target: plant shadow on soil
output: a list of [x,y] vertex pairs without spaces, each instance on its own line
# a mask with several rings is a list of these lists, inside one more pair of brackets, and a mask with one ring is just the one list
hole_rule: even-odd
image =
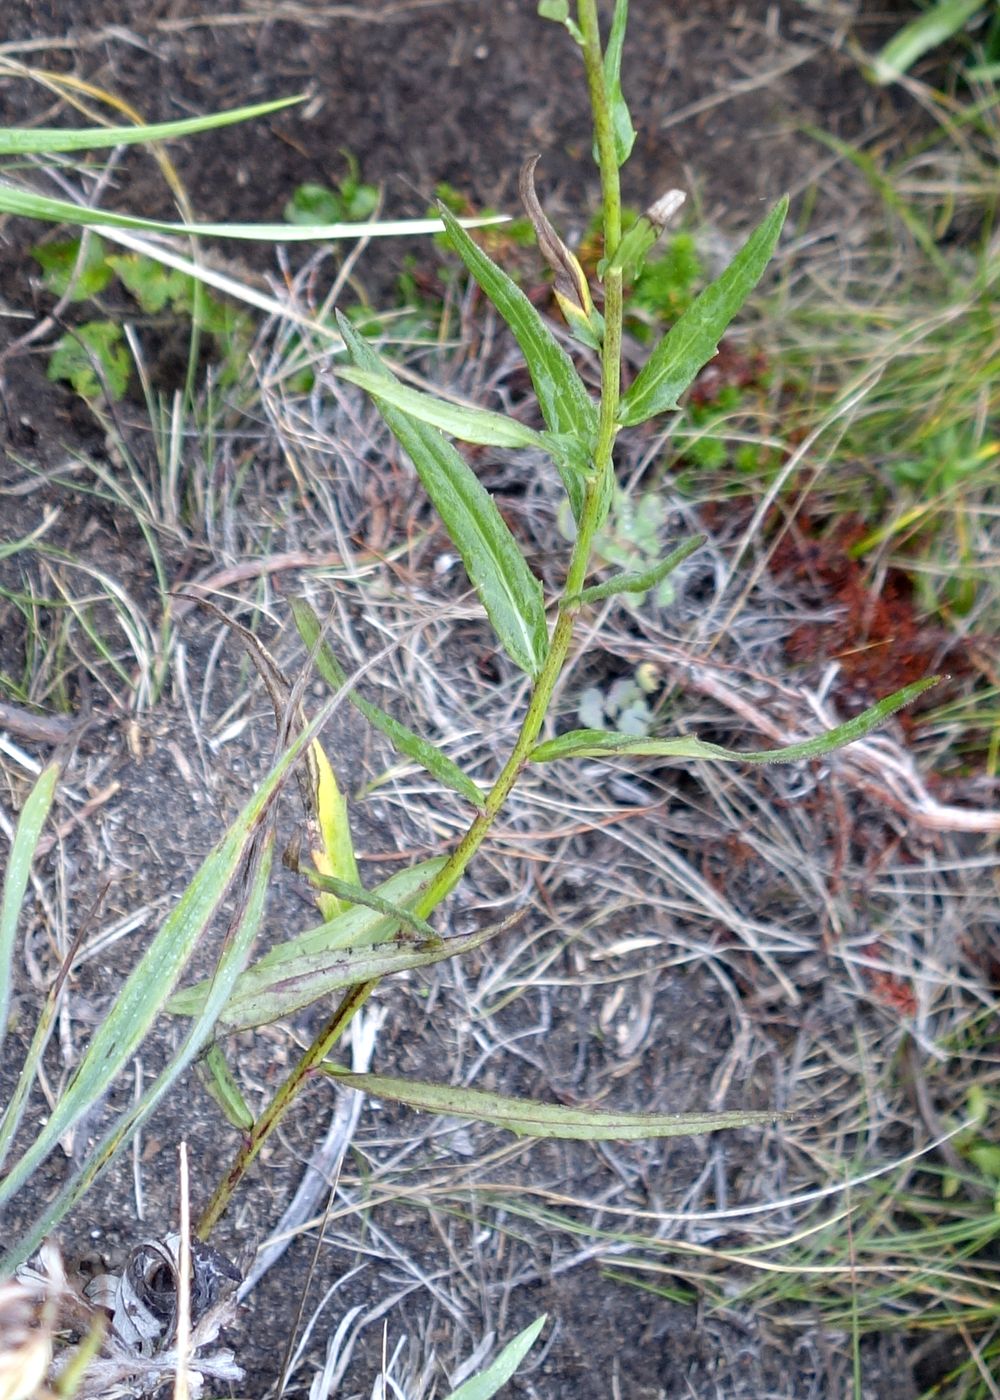
[[[416,1136],[412,1114],[368,1104],[311,1279],[314,1238],[298,1239],[249,1300],[231,1337],[253,1397],[273,1387],[306,1288],[304,1315],[344,1276],[314,1335],[313,1360],[345,1311],[400,1296],[389,1314],[389,1352],[403,1334],[453,1368],[491,1327],[502,1340],[546,1310],[552,1337],[509,1390],[537,1398],[841,1396],[850,1382],[850,1349],[842,1335],[787,1339],[757,1325],[751,1308],[713,1311],[614,1281],[576,1202],[602,1203],[606,1230],[640,1215],[766,1199],[780,1176],[775,1136],[743,1132],[654,1146],[514,1145],[502,1133],[443,1124]],[[442,179],[477,201],[510,209],[521,159],[540,147],[546,190],[568,221],[583,219],[595,195],[583,94],[572,46],[528,4],[369,4],[333,21],[317,10],[214,27],[194,5],[154,5],[140,23],[131,4],[91,0],[54,7],[14,0],[4,10],[4,41],[73,38],[42,58],[131,100],[150,122],[307,91],[307,107],[184,145],[174,156],[201,219],[273,220],[300,181],[335,182],[345,146],[358,158],[364,178],[385,184],[388,215],[419,216]],[[624,1005],[594,972],[605,948],[642,932],[652,948],[671,937],[676,917],[632,902],[609,912],[588,898],[588,874],[627,858],[592,825],[564,843],[546,838],[564,864],[552,881],[525,850],[533,825],[522,815],[471,882],[470,906],[501,904],[515,888],[534,890],[532,935],[511,967],[490,947],[458,972],[404,977],[383,994],[377,1068],[516,1094],[662,1110],[771,1106],[784,1076],[767,1064],[744,1065],[737,1039],[746,1028],[723,983],[695,959],[690,971],[658,959],[621,964]],[[77,1051],[150,933],[267,766],[274,740],[267,704],[233,642],[217,651],[218,623],[191,610],[180,627],[189,693],[173,674],[164,699],[141,717],[127,716],[68,659],[67,697],[94,720],[77,746],[66,780],[107,798],[57,844],[41,874],[71,930],[109,877],[99,926],[145,908],[137,928],[77,969],[70,1000]],[[833,28],[799,5],[676,4],[634,0],[625,78],[642,133],[628,192],[639,203],[674,184],[697,187],[708,215],[740,228],[756,219],[762,201],[814,178],[816,149],[793,132],[793,115],[852,137],[890,108],[831,47]],[[135,522],[71,488],[47,489],[35,472],[109,450],[81,402],[46,381],[39,357],[10,360],[3,375],[4,489],[31,479],[35,490],[4,496],[4,537],[23,537],[52,503],[62,512],[49,541],[103,568],[154,613],[159,599]],[[70,1255],[96,1251],[113,1261],[142,1234],[163,1234],[176,1224],[176,1144],[189,1141],[197,1197],[208,1191],[238,1143],[193,1079],[144,1129],[137,1161],[113,1168],[60,1231]],[[217,1244],[242,1258],[273,1228],[332,1109],[333,1091],[317,1085],[267,1153],[221,1229]],[[370,858],[363,872],[392,873],[397,849],[436,854],[453,829],[436,824],[421,793],[412,817],[405,796],[356,804],[357,844]],[[238,1038],[235,1058],[256,1105],[275,1087],[318,1015],[306,1014],[285,1032]],[[55,955],[41,904],[25,920],[30,957],[19,973],[15,1043],[24,1046]],[[260,450],[252,508],[268,519],[273,549],[302,547],[282,526],[280,503],[294,513],[296,488],[274,443]],[[905,1397],[913,1391],[901,1341],[866,1342],[864,1395]],[[328,738],[331,754],[357,758],[346,784],[355,793],[386,761],[367,733],[340,719]],[[129,160],[128,207],[150,215],[174,215],[151,161]],[[273,941],[310,924],[305,895],[282,875],[264,935]],[[30,294],[32,230],[10,227],[0,253],[3,285]],[[369,1393],[382,1350],[376,1318],[361,1336],[342,1394]],[[164,543],[168,578],[178,581],[231,557],[202,539],[194,550]],[[40,120],[40,96],[32,83],[7,81],[0,90],[5,124]],[[64,1167],[56,1154],[4,1227],[14,1232],[58,1186]],[[16,675],[25,662],[21,618],[8,604],[0,620],[3,672]],[[520,1192],[565,1210],[551,1236],[517,1217]],[[381,248],[368,287],[391,295],[401,252]],[[146,1079],[177,1031],[167,1025],[144,1053]],[[823,960],[817,953],[807,997],[823,1016]],[[241,729],[206,747],[199,734],[220,734],[237,695]],[[264,636],[291,665],[297,653],[286,626]],[[226,249],[254,272],[273,266],[269,252]],[[731,859],[723,832],[705,847],[705,861]],[[426,552],[416,572],[432,597],[436,581]],[[57,1045],[47,1063],[54,1083],[66,1069]],[[489,664],[487,633],[470,630],[478,655]],[[0,1066],[0,1090],[8,1091],[17,1056]],[[769,1025],[778,1046],[791,1043],[794,1028]],[[542,935],[554,936],[556,956],[535,956]],[[637,987],[650,984],[641,1036]],[[20,567],[6,562],[4,582],[23,585]],[[130,1090],[115,1086],[105,1107],[121,1106]],[[290,796],[282,810],[284,832],[296,821]],[[136,1220],[136,1178],[142,1182],[144,1220]],[[464,669],[452,650],[441,669]]]

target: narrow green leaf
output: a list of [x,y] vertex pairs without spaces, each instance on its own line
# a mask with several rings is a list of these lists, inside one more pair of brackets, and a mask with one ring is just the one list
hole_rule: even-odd
[[787,195],[775,207],[749,238],[723,273],[699,295],[662,339],[622,400],[618,421],[627,426],[635,425],[676,407],[680,396],[717,351],[720,339],[760,278],[776,246],[788,209]]
[[428,1112],[495,1124],[520,1136],[591,1141],[622,1141],[693,1135],[724,1129],[772,1123],[781,1115],[757,1111],[664,1114],[617,1112],[539,1103],[461,1087],[369,1074],[355,1074],[329,1064],[323,1067],[339,1084]]
[[757,751],[735,751],[691,737],[666,738],[634,738],[615,733],[589,729],[574,730],[537,746],[529,756],[533,762],[546,762],[573,757],[610,757],[618,755],[672,758],[689,758],[757,764],[781,763],[814,758],[846,745],[869,734],[890,716],[940,681],[941,677],[933,677],[916,682],[885,698],[853,719],[811,739],[769,750]]
[[508,1343],[486,1370],[467,1380],[448,1396],[446,1400],[490,1400],[515,1374],[521,1362],[534,1344],[547,1319],[547,1315],[543,1314]]
[[47,1205],[29,1232],[20,1237],[0,1262],[0,1275],[4,1275],[32,1254],[60,1221],[87,1193],[96,1179],[126,1145],[200,1053],[211,1036],[218,1015],[248,957],[263,916],[273,856],[273,833],[267,832],[249,852],[249,887],[226,937],[214,979],[200,1016],[193,1022],[176,1053],[139,1100],[107,1132],[70,1177],[53,1202]]
[[13,961],[18,921],[38,841],[53,800],[60,771],[59,764],[51,763],[42,771],[25,801],[19,817],[4,876],[2,903],[0,903],[0,1052],[6,1035],[13,975]]
[[[371,724],[388,738],[396,750],[418,763],[446,786],[459,793],[477,809],[483,809],[483,794],[473,781],[445,754],[384,711],[351,690],[347,698]],[[292,599],[291,606],[296,626],[303,641],[315,658],[316,668],[336,693],[346,685],[347,677],[326,641],[317,644],[322,632],[322,626],[315,612],[304,600]]]
[[[528,566],[495,503],[456,449],[432,428],[383,401],[379,407],[389,427],[410,458],[456,549],[505,651],[518,666],[534,678],[540,673],[549,645],[541,585]],[[377,374],[389,375],[378,356],[338,312],[338,324],[354,364]]]
[[46,154],[97,149],[175,139],[267,115],[306,100],[304,94],[204,116],[156,124],[138,126],[56,129],[39,128],[28,130],[21,128],[0,128],[0,155]]
[[456,405],[403,385],[399,381],[384,374],[358,369],[337,369],[338,376],[361,387],[380,401],[402,410],[412,417],[465,442],[511,448],[538,448],[548,451],[546,438],[540,433],[509,417],[486,410]]
[[920,16],[901,28],[874,59],[871,75],[878,84],[885,85],[898,80],[925,53],[957,34],[977,11],[986,8],[983,0],[939,0]]
[[[540,315],[522,291],[474,242],[445,207],[439,203],[439,209],[453,246],[474,278],[512,331],[523,353],[544,420],[550,432],[575,438],[589,459],[596,438],[598,422],[597,408],[587,391],[570,358],[558,343]],[[577,478],[560,472],[577,520],[583,503],[583,488]]]
[[[382,936],[368,946],[287,956],[287,944],[280,962],[269,966],[260,962],[243,974],[218,1019],[219,1026],[231,1032],[248,1029],[291,1015],[332,992],[473,951],[497,931],[495,925],[464,936],[415,942],[412,936],[399,937],[399,922],[364,908],[350,913],[363,913],[378,920],[373,929]],[[204,987],[186,989],[171,1000],[169,1009],[182,1016],[197,1012]]]
[[661,561],[647,570],[635,572],[623,572],[600,584],[585,588],[582,592],[567,599],[567,604],[592,603],[626,592],[642,593],[656,587],[685,560],[706,542],[707,536],[699,535],[685,541]]
[[[605,85],[609,102],[616,156],[619,167],[625,164],[631,153],[636,137],[628,106],[621,88],[621,62],[628,17],[628,0],[616,0],[611,29],[604,57]],[[595,162],[597,157],[595,144]]]
[[359,884],[301,867],[299,872],[313,887],[334,894],[344,905],[358,905],[396,920],[400,926],[407,928],[421,937],[430,941],[440,943],[440,936],[431,924],[398,904],[373,891],[369,891]]
[[[355,222],[316,225],[219,223],[184,224],[147,219],[79,205],[72,202],[39,195],[0,179],[0,212],[44,221],[111,229],[116,228],[184,236],[214,237],[282,243],[439,234],[441,230],[438,219]],[[468,228],[507,223],[508,216],[500,215],[461,220]],[[150,254],[155,255],[156,249],[151,247]]]
[[802,130],[855,166],[866,177],[873,189],[904,226],[931,263],[946,281],[954,281],[955,272],[948,259],[937,245],[932,227],[921,215],[914,203],[901,195],[894,181],[884,174],[870,154],[820,128],[804,125]]
[[[289,968],[315,968],[343,952],[356,952],[393,939],[398,932],[399,922],[365,906],[354,906],[323,923],[273,947],[263,954],[244,972],[234,990],[234,999],[255,995],[281,983]],[[414,864],[377,886],[375,894],[407,909],[447,863],[445,856]],[[212,985],[206,980],[175,993],[165,1007],[173,1015],[197,1015],[205,1004]]]
[[146,951],[127,978],[100,1026],[96,1029],[84,1055],[35,1140],[0,1183],[0,1204],[14,1194],[64,1135],[89,1110],[142,1043],[209,924],[239,868],[249,844],[289,770],[323,718],[323,713],[288,747],[222,840],[210,853]]
[[222,1111],[225,1118],[231,1125],[244,1132],[252,1130],[255,1120],[229,1067],[220,1045],[214,1042],[196,1063],[195,1068],[202,1086]]

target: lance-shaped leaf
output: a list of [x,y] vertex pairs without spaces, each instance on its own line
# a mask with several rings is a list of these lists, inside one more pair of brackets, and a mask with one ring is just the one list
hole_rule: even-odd
[[[387,713],[355,692],[350,690],[347,698],[371,724],[388,738],[396,750],[418,763],[446,786],[456,791],[479,810],[483,804],[483,794],[473,781],[446,755]],[[304,600],[292,599],[291,606],[296,626],[304,643],[314,655],[316,668],[336,693],[347,684],[346,674],[326,642],[319,642],[323,627],[314,611]]]
[[[393,939],[399,930],[399,922],[367,906],[352,906],[326,922],[272,947],[242,974],[232,996],[242,998],[266,991],[283,980],[289,968],[297,965],[313,969],[344,951],[356,952]],[[408,909],[445,865],[446,857],[437,858],[410,866],[379,885],[374,893],[396,905]],[[176,1015],[198,1015],[212,988],[208,980],[177,992],[167,1003],[167,1010]]]
[[287,748],[240,815],[203,864],[124,983],[36,1139],[0,1182],[0,1204],[16,1192],[69,1129],[89,1110],[142,1043],[222,901],[287,773],[324,717],[323,713]]
[[[313,797],[314,821],[320,844],[312,850],[313,859],[321,876],[354,884],[359,880],[346,800],[322,745],[317,741],[310,748],[311,761],[310,772],[316,782]],[[316,900],[322,916],[327,919],[335,917],[344,907],[332,887],[319,886],[325,891]]]
[[[397,920],[382,918],[377,927],[386,935],[369,946],[285,957],[280,965],[265,968],[258,964],[242,976],[217,1021],[220,1027],[233,1032],[269,1023],[292,1014],[335,991],[473,951],[502,927],[497,924],[464,936],[415,942],[411,935],[399,936]],[[170,1008],[180,1014],[190,1014],[196,1007],[195,987],[173,999]]]
[[25,801],[19,817],[4,876],[2,903],[0,907],[0,1050],[6,1034],[12,976],[12,965],[18,920],[40,834],[53,800],[60,770],[58,764],[53,763],[43,770]]
[[630,756],[642,756],[666,758],[689,758],[757,764],[779,763],[813,759],[868,735],[890,716],[940,681],[940,677],[933,677],[913,683],[879,702],[848,722],[807,740],[773,749],[758,751],[736,751],[692,737],[664,738],[633,738],[620,734],[591,729],[573,730],[537,746],[529,756],[533,762],[546,762],[568,758]]
[[[142,1096],[109,1129],[67,1181],[53,1202],[49,1203],[29,1231],[18,1239],[0,1262],[0,1275],[4,1275],[33,1253],[56,1225],[85,1195],[101,1172],[111,1163],[203,1049],[213,1032],[216,1017],[244,966],[263,916],[273,853],[273,834],[257,832],[250,842],[244,890],[227,934],[211,988],[200,1015],[192,1024],[175,1054]],[[106,1089],[110,1074],[98,1090]]]
[[381,403],[386,403],[402,410],[417,420],[439,429],[451,436],[470,443],[510,448],[534,448],[549,451],[546,438],[539,432],[509,417],[486,410],[457,405],[408,387],[386,374],[357,369],[339,368],[338,376],[363,388]]
[[614,255],[610,260],[602,259],[598,264],[598,275],[603,278],[609,269],[621,270],[624,284],[629,284],[637,278],[643,267],[647,256],[660,237],[666,225],[683,204],[686,197],[682,190],[670,189],[644,212],[622,238]]
[[[545,423],[552,433],[576,438],[588,458],[596,439],[598,420],[597,408],[587,391],[570,358],[558,343],[541,316],[521,290],[475,243],[446,208],[439,204],[439,209],[453,246],[474,278],[512,331],[523,353]],[[577,477],[561,468],[560,473],[577,521],[582,510],[584,487]]]
[[393,918],[402,928],[406,928],[425,940],[440,943],[441,937],[429,922],[374,891],[367,890],[357,882],[351,882],[300,867],[300,872],[315,888],[333,893],[344,906],[359,905],[378,913]]
[[490,1400],[514,1375],[521,1362],[536,1340],[547,1319],[547,1315],[543,1314],[511,1341],[485,1370],[467,1380],[448,1396],[445,1400]]
[[356,1074],[332,1065],[322,1066],[339,1084],[427,1112],[490,1123],[521,1136],[591,1141],[619,1141],[684,1136],[773,1122],[782,1115],[758,1111],[660,1114],[607,1111],[548,1104],[466,1088],[370,1074]]
[[[529,568],[494,501],[456,449],[434,429],[381,400],[379,407],[390,429],[410,457],[459,554],[501,644],[514,663],[534,678],[540,673],[549,646],[541,584]],[[355,366],[391,378],[375,352],[338,312],[338,324]]]
[[[620,167],[628,160],[637,137],[621,87],[621,62],[628,17],[628,0],[616,0],[611,29],[605,52],[604,63],[605,84],[610,110],[613,137],[617,162]],[[599,163],[595,141],[595,162]]]
[[642,593],[656,587],[685,560],[706,542],[707,536],[699,535],[685,541],[660,562],[644,571],[623,572],[600,584],[588,587],[566,600],[568,604],[592,603],[623,593]]
[[255,1120],[229,1067],[220,1045],[214,1042],[196,1063],[195,1069],[202,1086],[218,1106],[229,1123],[242,1132],[249,1132],[253,1128]]
[[625,426],[638,424],[676,407],[680,396],[717,351],[720,339],[760,278],[774,250],[787,212],[788,200],[785,196],[749,238],[723,273],[705,289],[664,336],[623,398],[618,421]]

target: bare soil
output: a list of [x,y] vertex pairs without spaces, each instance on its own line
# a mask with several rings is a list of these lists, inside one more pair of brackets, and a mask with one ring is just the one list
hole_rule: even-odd
[[[628,781],[596,770],[575,787],[534,785],[448,915],[480,918],[518,898],[532,905],[524,930],[455,970],[405,976],[379,994],[378,1070],[572,1102],[680,1111],[711,1106],[780,1108],[796,1098],[796,1073],[822,1043],[833,1057],[810,1081],[813,1108],[837,1102],[858,1034],[880,1036],[900,1021],[899,988],[880,983],[859,1013],[832,947],[874,920],[878,874],[899,858],[929,883],[961,853],[948,836],[917,833],[863,791],[824,777],[804,795],[820,836],[801,836],[801,866],[821,869],[825,901],[768,860],[783,822],[800,840],[795,792],[763,777],[706,794],[691,775],[663,769]],[[303,1392],[341,1316],[387,1302],[388,1353],[400,1338],[450,1374],[491,1329],[503,1341],[545,1310],[547,1338],[509,1392],[542,1400],[839,1397],[851,1392],[850,1334],[800,1318],[780,1333],[745,1300],[707,1309],[687,1277],[656,1276],[662,1297],[624,1280],[616,1255],[664,1260],[675,1231],[680,1265],[710,1247],[753,1242],[751,1227],[670,1223],[672,1218],[786,1196],[810,1179],[803,1157],[786,1157],[782,1129],[610,1148],[512,1141],[502,1132],[420,1120],[388,1104],[368,1102],[321,1237],[301,1235],[249,1298],[229,1336],[255,1398],[275,1387],[289,1337],[333,1287],[295,1378]],[[235,6],[156,0],[142,11],[124,0],[8,0],[0,24],[0,56],[73,74],[118,95],[152,122],[304,92],[304,105],[170,150],[199,218],[274,221],[300,182],[336,183],[346,148],[383,191],[386,216],[422,216],[440,180],[482,204],[513,210],[520,162],[540,150],[539,184],[567,230],[584,227],[596,195],[583,92],[574,47],[525,0]],[[65,828],[42,868],[18,975],[14,1051],[23,1050],[62,944],[103,889],[98,929],[141,911],[127,933],[75,967],[65,1026],[46,1063],[58,1085],[143,945],[269,763],[276,741],[266,698],[238,646],[194,608],[184,613],[164,695],[136,714],[68,651],[58,692],[89,724],[67,755],[66,781],[91,800],[59,807]],[[889,7],[634,0],[624,77],[640,134],[626,193],[636,204],[683,185],[708,223],[735,237],[780,190],[817,196],[824,236],[852,244],[867,194],[801,130],[812,122],[850,140],[881,130],[901,141],[916,115],[860,78],[847,38],[874,49],[899,22]],[[270,422],[225,459],[249,469],[251,484],[214,534],[192,522],[159,538],[170,586],[281,552],[338,553],[334,516],[364,558],[388,557],[389,588],[369,596],[295,567],[226,585],[289,669],[301,659],[282,594],[303,589],[344,614],[372,652],[392,639],[395,701],[418,729],[438,672],[462,697],[434,699],[436,725],[472,733],[467,746],[487,774],[515,682],[497,659],[400,463],[325,464],[335,504],[327,532]],[[2,539],[19,540],[57,506],[51,542],[118,581],[156,628],[160,598],[142,531],[73,461],[124,471],[107,434],[72,393],[48,382],[36,347],[5,362],[2,382]],[[61,1228],[66,1253],[117,1259],[141,1235],[166,1233],[177,1221],[176,1144],[190,1142],[196,1193],[203,1199],[238,1143],[194,1080],[145,1129],[134,1162],[119,1162]],[[366,880],[449,848],[460,817],[409,776],[366,792],[389,758],[356,721],[339,716],[328,740],[347,785]],[[214,1241],[245,1263],[277,1222],[332,1111],[333,1089],[317,1084],[262,1160]],[[38,230],[10,220],[0,231],[1,336],[13,339],[49,308],[28,252]],[[912,1397],[949,1363],[891,1336],[863,1346],[863,1396]],[[234,1060],[258,1107],[319,1019],[313,1011],[286,1030],[236,1038]],[[598,637],[577,664],[564,709],[585,681],[622,672],[676,636],[654,624],[622,645]],[[176,215],[153,161],[137,153],[123,161],[113,203],[154,216]],[[35,82],[0,74],[0,121],[43,124],[72,120]],[[485,462],[510,520],[543,572],[551,542],[500,464]],[[954,911],[944,899],[938,947],[965,934],[983,972],[989,936],[985,900]],[[381,1366],[383,1319],[372,1315],[338,1395],[368,1395]],[[312,923],[307,895],[284,873],[268,911],[268,943]],[[0,602],[0,669],[14,677],[28,665],[25,616]],[[375,301],[390,295],[407,250],[383,244],[366,256],[360,278]],[[16,1231],[59,1186],[66,1164],[56,1156],[3,1226]],[[2,564],[8,587],[52,589],[55,566],[18,555]],[[273,252],[240,244],[214,255],[260,280],[274,272]],[[123,434],[151,464],[137,403],[119,409]],[[177,1034],[166,1025],[135,1072],[148,1080]],[[23,801],[26,772],[5,764],[5,811]],[[600,1230],[636,1229],[635,1247],[602,1245]],[[646,883],[645,861],[666,849],[678,857]],[[905,1124],[878,1149],[906,1151],[915,1135]],[[554,1212],[548,1228],[519,1210],[527,1199]],[[84,1154],[101,1124],[84,1125],[68,1152]],[[649,1214],[659,1219],[659,1255],[639,1229]],[[497,705],[482,705],[482,678],[496,682]],[[126,1102],[129,1085],[110,1087],[107,1109]],[[690,575],[690,611],[709,582]],[[281,816],[289,834],[297,821],[291,793]],[[6,1089],[19,1063],[15,1052],[0,1069]]]

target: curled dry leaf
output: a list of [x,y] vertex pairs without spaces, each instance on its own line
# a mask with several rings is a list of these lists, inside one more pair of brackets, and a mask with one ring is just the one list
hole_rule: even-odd
[[[55,1384],[76,1355],[75,1343],[97,1328],[104,1331],[101,1343],[74,1392],[77,1397],[141,1397],[150,1395],[172,1379],[176,1371],[177,1271],[180,1236],[175,1234],[142,1242],[131,1251],[120,1273],[101,1273],[86,1283],[68,1276],[57,1247],[47,1243],[33,1261],[18,1268],[14,1280],[0,1287],[0,1393],[3,1397],[44,1397],[43,1380]],[[207,1349],[236,1311],[235,1289],[242,1275],[224,1255],[199,1240],[191,1240],[191,1336],[186,1355],[189,1394],[199,1395],[207,1379],[240,1381],[244,1374],[228,1348]],[[73,1338],[68,1345],[54,1346],[55,1333]],[[18,1378],[35,1377],[30,1389],[17,1388]]]

